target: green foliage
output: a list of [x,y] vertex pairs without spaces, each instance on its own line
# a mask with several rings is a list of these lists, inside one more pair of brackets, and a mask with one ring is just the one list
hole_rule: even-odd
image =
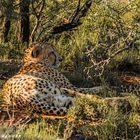
[[101,100],[103,99],[98,97],[94,96],[96,97],[92,96],[94,97],[84,98],[86,97],[76,98],[75,100],[75,104],[69,111],[69,116],[74,118],[77,122],[79,120],[80,122],[80,119],[86,120],[90,119],[88,120],[94,120],[96,118],[102,118],[106,115],[107,111],[107,106],[105,102],[106,101]]
[[45,139],[52,140],[56,139],[57,136],[58,135],[52,132],[50,131],[52,130],[48,130],[48,128],[45,122],[43,120],[42,122],[38,122],[28,126],[28,127],[23,129],[19,129],[19,133],[21,136],[21,140],[28,139],[34,140],[35,139],[41,140]]
[[[95,97],[88,99],[90,98],[82,98],[76,99],[76,102],[74,106],[70,109],[69,114],[70,117],[74,118],[73,124],[75,124],[75,128],[78,128],[77,132],[78,131],[83,133],[86,135],[96,136],[96,138],[101,139],[107,140],[118,139],[132,139],[139,138],[140,129],[139,122],[139,117],[140,117],[139,113],[139,109],[140,105],[139,102],[139,98],[134,96],[130,96],[129,99],[132,109],[131,111],[126,113],[121,109],[119,109],[114,103],[113,107],[108,106],[105,102],[105,101],[100,98]],[[82,120],[83,124],[80,124]]]
[[[56,35],[53,39],[49,40],[58,50],[64,57],[64,61],[61,67],[63,72],[67,71],[71,78],[75,78],[77,84],[80,77],[85,80],[89,75],[92,79],[92,82],[96,82],[94,76],[101,74],[105,74],[110,75],[109,72],[120,67],[126,66],[126,63],[133,64],[133,69],[138,71],[140,63],[140,43],[139,39],[140,35],[140,10],[139,6],[140,0],[126,1],[114,0],[116,1],[104,0],[97,0],[93,2],[89,12],[81,21],[83,24],[71,31]],[[48,121],[40,120],[36,123],[30,124],[25,127],[20,126],[19,128],[13,132],[8,126],[0,126],[0,135],[7,131],[13,134],[19,134],[21,139],[41,139],[54,140],[58,137],[62,137],[67,138],[71,133],[71,132],[75,126],[78,131],[88,135],[94,136],[99,139],[108,140],[116,139],[121,140],[126,140],[130,139],[135,140],[139,139],[140,129],[140,102],[138,97],[132,97],[128,98],[132,107],[131,112],[124,112],[116,107],[109,107],[103,99],[95,97],[93,98],[77,98],[73,107],[69,111],[68,117],[72,118],[72,120],[57,120],[52,122]],[[43,9],[41,22],[35,34],[35,41],[40,40],[46,36],[48,36],[52,28],[60,24],[69,22],[73,13],[75,10],[77,5],[77,1],[64,0],[60,1],[54,0],[56,1],[47,1],[46,7]],[[18,40],[18,35],[19,29],[17,25],[19,22],[17,7],[14,10],[14,17],[12,17],[12,24],[8,38],[10,42],[6,43],[0,42],[0,59],[3,60],[15,59],[20,60],[23,54],[23,50],[27,47],[27,44],[21,44]],[[31,32],[36,23],[35,13],[30,9]],[[121,50],[127,46],[130,48],[111,57],[116,51]],[[0,16],[4,13],[5,7],[0,6]],[[1,27],[3,27],[3,16],[0,22]],[[104,63],[104,61],[110,59],[104,66]],[[86,0],[81,0],[81,6],[85,1]],[[34,3],[35,7],[38,3],[37,1]],[[115,95],[115,92],[108,96]],[[7,70],[2,68],[1,70],[5,71]],[[105,79],[102,76],[101,81]],[[106,94],[106,90],[102,92]],[[100,65],[97,64],[103,61]]]
[[6,43],[1,43],[0,46],[0,59],[2,60],[6,60],[4,61],[8,60],[12,60],[10,59],[16,60],[17,60],[17,61],[23,57],[23,52],[26,46],[25,45],[21,48],[19,48],[19,44],[15,43],[8,42]]
[[[73,71],[77,71],[83,75],[83,69],[90,76],[92,77],[97,75],[102,74],[102,70],[104,71],[115,68],[117,69],[121,63],[126,59],[129,64],[129,62],[133,64],[139,62],[140,54],[139,46],[140,48],[139,41],[139,20],[136,20],[139,16],[138,4],[139,0],[136,0],[129,3],[121,3],[117,1],[97,1],[93,2],[91,9],[86,18],[83,19],[83,24],[74,31],[65,33],[61,35],[56,37],[55,39],[51,41],[59,50],[61,54],[65,57],[64,65],[62,67],[67,68],[69,65]],[[117,54],[115,54],[118,50],[123,50],[126,46],[129,48]],[[87,48],[91,51],[88,54]],[[105,61],[109,59],[107,63]],[[87,69],[84,68],[87,67]]]

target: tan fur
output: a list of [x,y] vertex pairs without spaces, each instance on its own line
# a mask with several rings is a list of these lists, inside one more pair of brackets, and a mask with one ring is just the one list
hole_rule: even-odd
[[[56,79],[55,77],[59,77],[59,73],[57,70],[53,69],[53,67],[57,67],[59,66],[62,59],[60,55],[56,52],[55,48],[48,44],[49,43],[44,44],[40,43],[33,43],[30,47],[25,50],[24,61],[24,63],[22,67],[18,73],[7,81],[4,85],[3,87],[3,91],[2,91],[5,103],[5,105],[11,108],[13,107],[13,109],[18,108],[21,110],[33,110],[37,112],[41,112],[50,115],[64,115],[69,107],[72,103],[72,97],[70,96],[69,95],[67,91],[63,89],[61,89],[61,86],[63,78],[67,80],[69,84],[69,82],[62,74],[62,78],[60,75],[60,80]],[[54,82],[55,80],[59,80],[58,84]]]

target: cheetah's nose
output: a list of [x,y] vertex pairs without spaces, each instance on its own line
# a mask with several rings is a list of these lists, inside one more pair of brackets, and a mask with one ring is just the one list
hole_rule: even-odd
[[59,60],[61,63],[63,61],[63,57],[60,57]]

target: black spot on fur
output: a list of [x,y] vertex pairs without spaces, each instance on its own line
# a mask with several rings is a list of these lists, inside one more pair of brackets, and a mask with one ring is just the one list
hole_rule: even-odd
[[60,115],[60,111],[57,111],[57,115]]
[[45,110],[46,108],[44,105],[43,109]]
[[57,110],[54,106],[53,110],[56,111]]
[[51,109],[49,106],[47,108],[48,110]]
[[54,90],[54,94],[57,94],[57,92],[58,91]]
[[50,110],[49,113],[52,114],[53,112],[53,110]]

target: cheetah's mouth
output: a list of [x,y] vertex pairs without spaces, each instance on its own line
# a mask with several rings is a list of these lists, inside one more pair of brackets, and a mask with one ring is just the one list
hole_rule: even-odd
[[58,68],[60,65],[60,61],[58,64],[58,62],[54,62],[56,63],[53,63],[52,67],[54,68]]

